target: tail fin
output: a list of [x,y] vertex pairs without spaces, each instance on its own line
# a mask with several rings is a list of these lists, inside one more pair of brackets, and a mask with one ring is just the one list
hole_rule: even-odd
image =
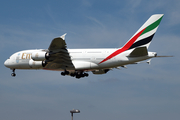
[[142,26],[130,39],[123,47],[117,50],[111,54],[99,63],[100,64],[106,61],[123,52],[130,49],[137,48],[141,47],[141,49],[136,49],[131,55],[131,56],[138,55],[139,55],[138,51],[142,50],[145,52],[141,53],[141,55],[144,54],[142,55],[146,54],[147,50],[147,48],[148,48],[153,37],[160,23],[163,16],[163,14],[154,14],[156,15],[152,15]]
[[164,14],[154,14],[156,15],[152,15],[140,28],[130,39],[123,47],[123,48],[127,50],[130,49],[138,47],[146,46],[148,48],[155,33],[158,28],[159,24],[160,24],[161,20],[162,19]]

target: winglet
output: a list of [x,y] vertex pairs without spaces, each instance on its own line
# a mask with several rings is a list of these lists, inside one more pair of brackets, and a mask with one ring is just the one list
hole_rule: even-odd
[[61,36],[60,36],[64,41],[65,39],[65,37],[67,33],[66,33]]

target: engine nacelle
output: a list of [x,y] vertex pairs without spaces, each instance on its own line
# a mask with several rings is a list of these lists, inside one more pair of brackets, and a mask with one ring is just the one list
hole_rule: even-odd
[[35,61],[31,59],[29,62],[29,66],[34,69],[40,69],[46,66],[47,62],[46,64],[46,61]]
[[49,57],[49,53],[43,52],[44,51],[40,52],[33,52],[31,56],[31,58],[35,61],[40,61],[47,60]]
[[110,69],[102,69],[93,71],[92,70],[93,74],[103,74],[107,73]]

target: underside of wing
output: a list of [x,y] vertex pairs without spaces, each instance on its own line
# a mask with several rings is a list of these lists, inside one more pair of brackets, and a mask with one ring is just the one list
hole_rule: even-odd
[[56,38],[53,39],[48,49],[49,51],[49,57],[47,61],[47,65],[44,67],[45,69],[58,70],[73,70],[75,69],[70,56],[68,50],[66,49],[67,45],[66,47],[65,36],[67,34],[65,34],[60,37]]
[[65,36],[67,34],[65,34],[60,37],[54,38],[51,43],[48,49],[50,52],[57,52],[62,49],[66,49],[67,45],[66,47]]

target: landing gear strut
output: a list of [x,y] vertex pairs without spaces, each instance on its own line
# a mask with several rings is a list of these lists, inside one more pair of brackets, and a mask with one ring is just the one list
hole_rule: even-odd
[[15,69],[11,70],[14,72],[10,75],[13,77],[15,77],[16,76],[15,71]]

